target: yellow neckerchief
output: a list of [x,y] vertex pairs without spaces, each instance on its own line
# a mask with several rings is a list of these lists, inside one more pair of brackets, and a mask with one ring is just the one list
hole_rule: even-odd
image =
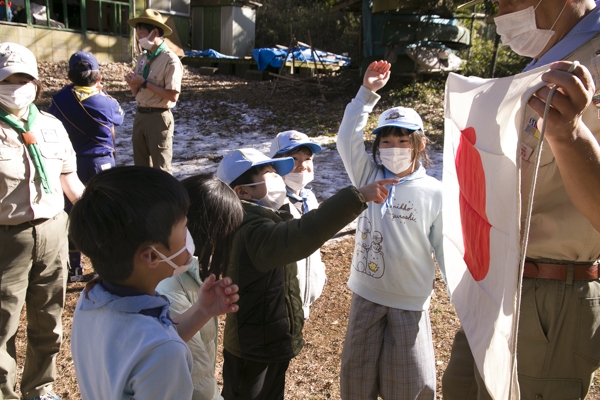
[[87,86],[75,86],[72,90],[79,102],[81,102],[88,98],[101,93],[100,92],[95,86],[91,87]]

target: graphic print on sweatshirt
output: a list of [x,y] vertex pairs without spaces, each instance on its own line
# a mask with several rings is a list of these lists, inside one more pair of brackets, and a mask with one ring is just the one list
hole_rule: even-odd
[[417,216],[418,212],[411,201],[403,202],[396,202],[396,198],[392,198],[392,205],[387,208],[385,215],[393,221],[397,222],[401,222],[405,224],[409,222],[417,222]]
[[382,245],[383,239],[381,232],[372,230],[372,224],[369,218],[363,216],[358,219],[356,236],[357,240],[355,247],[355,255],[353,259],[353,266],[357,271],[377,279],[383,276],[385,269],[385,263]]

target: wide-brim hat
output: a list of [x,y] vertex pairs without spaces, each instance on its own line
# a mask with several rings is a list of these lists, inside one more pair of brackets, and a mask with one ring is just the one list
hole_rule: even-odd
[[148,24],[153,25],[159,27],[163,30],[165,37],[172,34],[172,29],[164,23],[163,17],[158,11],[151,9],[145,9],[138,17],[132,18],[126,22],[134,29],[138,23]]
[[224,182],[229,185],[252,167],[263,165],[272,165],[276,172],[281,176],[287,175],[294,167],[294,159],[290,157],[271,159],[264,154],[257,150],[252,148],[246,148],[233,150],[226,154],[221,161],[218,167],[216,176]]
[[394,107],[385,111],[379,116],[377,128],[373,130],[373,134],[377,134],[383,127],[393,127],[404,128],[410,130],[419,130],[424,131],[423,123],[421,118],[417,112],[413,108],[398,107]]
[[312,152],[314,154],[319,154],[322,150],[322,146],[310,141],[307,135],[301,132],[293,130],[288,131],[280,132],[272,141],[269,154],[271,158],[277,155],[282,155],[291,152],[299,147],[304,146],[308,147]]
[[10,42],[0,43],[0,81],[2,81],[11,75],[21,73],[29,75],[35,79],[38,79],[38,70],[36,58],[32,52],[27,48],[19,44]]

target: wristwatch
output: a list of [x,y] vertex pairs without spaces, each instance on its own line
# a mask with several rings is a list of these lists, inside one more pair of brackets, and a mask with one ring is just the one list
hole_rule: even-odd
[[140,88],[146,89],[147,88],[148,80],[145,79],[143,83],[140,86]]

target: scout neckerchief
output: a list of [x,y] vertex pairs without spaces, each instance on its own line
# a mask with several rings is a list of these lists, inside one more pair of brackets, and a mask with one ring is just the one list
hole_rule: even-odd
[[38,146],[36,138],[31,130],[39,114],[37,107],[33,104],[30,104],[27,120],[25,125],[28,129],[24,128],[22,123],[13,116],[1,108],[0,109],[0,120],[6,123],[15,130],[20,133],[25,143],[34,166],[37,173],[40,177],[41,183],[45,193],[52,193],[52,189],[48,180],[45,165]]
[[399,180],[396,184],[386,185],[386,187],[390,186],[388,196],[385,201],[381,206],[381,217],[384,217],[388,209],[393,207],[393,199],[395,195],[395,190],[396,186],[401,184],[409,180],[412,180],[424,177],[426,175],[426,171],[424,167],[419,162],[419,165],[415,171],[408,175],[401,178],[397,178],[395,174],[394,174],[386,168],[382,166],[384,174],[384,179],[389,179],[394,178]]
[[166,47],[167,47],[165,42],[163,39],[163,41],[158,47],[152,54],[147,50],[144,50],[144,54],[146,54],[146,62],[143,69],[142,76],[146,80],[149,74],[151,61],[152,62],[159,54],[161,54]]
[[[93,121],[111,131],[114,128],[105,124],[93,117],[80,102],[95,95],[101,95],[101,92],[94,88],[78,86],[74,86],[71,90],[73,97],[72,101],[65,104],[65,109],[75,105],[70,103],[74,101],[80,106],[82,111],[88,115]],[[54,107],[59,111],[64,119],[69,122],[72,127],[80,132],[85,136],[89,135],[68,118],[59,105],[53,98],[51,102]],[[115,148],[109,146],[90,136],[89,139],[98,144],[108,149],[113,153],[115,152]],[[66,97],[63,100],[68,101]]]
[[308,201],[308,196],[305,192],[303,196],[303,193],[304,189],[300,190],[299,195],[296,195],[291,189],[287,188],[286,189],[286,193],[288,197],[290,197],[298,202],[301,202],[302,214],[306,214],[309,210]]

